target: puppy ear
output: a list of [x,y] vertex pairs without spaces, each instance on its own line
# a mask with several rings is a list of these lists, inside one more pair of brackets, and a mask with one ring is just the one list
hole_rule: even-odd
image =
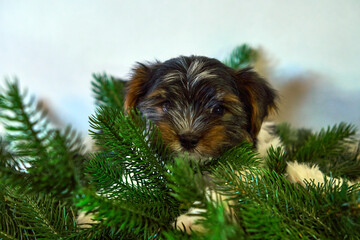
[[275,90],[270,87],[266,80],[262,78],[255,72],[250,68],[246,68],[236,72],[236,81],[237,87],[239,91],[240,97],[246,104],[247,109],[251,112],[249,119],[250,123],[249,128],[249,132],[254,140],[260,130],[264,118],[268,115],[270,111],[277,109],[275,102],[277,98],[277,94]]
[[132,75],[130,79],[127,84],[124,104],[124,108],[125,112],[129,111],[131,108],[135,108],[139,102],[139,101],[146,93],[146,92],[150,85],[150,81],[153,73],[155,64],[153,65],[147,65],[140,63],[136,63],[138,64],[134,67]]

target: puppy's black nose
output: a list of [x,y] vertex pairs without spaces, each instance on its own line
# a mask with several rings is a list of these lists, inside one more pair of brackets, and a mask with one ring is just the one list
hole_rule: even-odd
[[179,139],[182,146],[183,147],[188,150],[192,149],[196,147],[200,139],[196,135],[189,133],[179,134]]

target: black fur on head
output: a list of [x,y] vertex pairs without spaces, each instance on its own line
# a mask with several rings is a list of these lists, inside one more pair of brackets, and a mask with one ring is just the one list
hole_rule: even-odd
[[164,141],[174,153],[187,155],[192,159],[205,160],[209,158],[218,156],[223,150],[236,145],[243,141],[254,142],[264,119],[268,114],[269,110],[275,108],[276,93],[265,80],[249,68],[236,71],[226,66],[216,59],[198,56],[187,57],[181,56],[162,63],[158,62],[145,64],[138,64],[135,68],[131,79],[128,84],[127,93],[125,100],[125,109],[138,108],[142,115],[156,124],[161,132]]

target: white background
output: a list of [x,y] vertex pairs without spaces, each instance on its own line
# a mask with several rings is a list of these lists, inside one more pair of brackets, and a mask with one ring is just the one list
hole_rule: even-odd
[[86,134],[88,127],[88,117],[94,110],[94,102],[90,88],[91,73],[104,72],[120,77],[127,77],[133,64],[137,61],[165,60],[180,55],[205,55],[223,60],[237,44],[247,43],[261,51],[262,56],[256,67],[281,92],[282,102],[277,121],[289,121],[296,126],[318,129],[342,121],[350,122],[360,127],[360,1],[356,0],[333,1],[329,0],[303,0],[299,1],[277,0],[258,0],[254,1],[230,0],[184,0],[120,1],[64,0],[60,1],[42,0],[0,0],[0,78],[3,86],[3,79],[17,76],[22,86],[48,105],[59,122],[68,123]]

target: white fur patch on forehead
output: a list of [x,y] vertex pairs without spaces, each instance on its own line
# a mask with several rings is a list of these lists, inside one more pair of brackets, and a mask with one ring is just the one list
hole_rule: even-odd
[[[199,59],[195,59],[191,61],[187,62],[182,58],[178,58],[175,66],[170,66],[165,74],[161,78],[159,82],[160,88],[162,87],[167,90],[171,97],[177,97],[178,101],[183,104],[187,102],[190,98],[193,102],[197,99],[201,99],[205,93],[207,101],[204,103],[209,102],[209,98],[221,99],[224,93],[217,86],[215,80],[219,77],[216,73],[217,68],[208,66],[206,61]],[[191,101],[187,105],[192,105]]]
[[163,78],[163,80],[167,83],[179,82],[179,80],[182,80],[185,87],[189,89],[189,88],[194,86],[195,84],[204,79],[210,79],[218,77],[216,76],[218,75],[214,74],[215,69],[208,69],[204,68],[205,63],[198,59],[196,59],[190,63],[190,65],[187,64],[185,60],[181,58],[179,61],[185,71],[184,72],[177,70],[172,71],[166,74]]
[[173,71],[173,72],[168,73],[163,77],[165,78],[163,78],[166,83],[178,82],[181,78],[182,80],[184,76],[181,72],[177,71]]
[[191,85],[193,85],[197,83],[199,81],[205,79],[215,78],[216,76],[211,69],[204,69],[204,62],[201,61],[197,59],[192,62],[191,63],[187,70],[186,76],[188,80],[191,80]]
[[194,77],[196,75],[201,72],[202,67],[203,69],[204,63],[205,62],[200,62],[202,61],[195,59],[197,60],[192,61],[188,68],[187,69],[187,77],[190,78]]

